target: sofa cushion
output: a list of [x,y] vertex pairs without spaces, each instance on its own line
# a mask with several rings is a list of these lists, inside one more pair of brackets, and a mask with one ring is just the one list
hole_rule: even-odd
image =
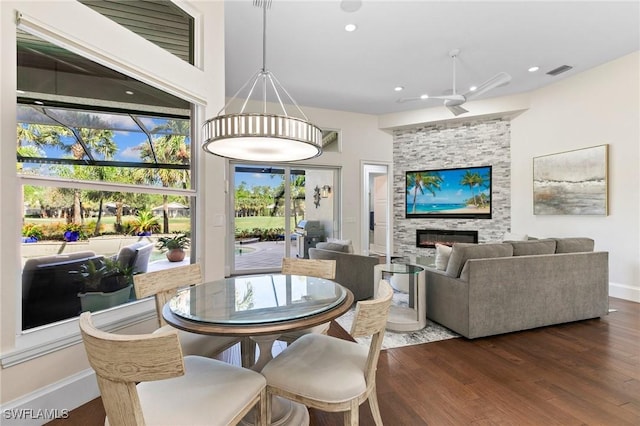
[[442,244],[436,244],[435,268],[442,271],[446,270],[452,250],[452,247]]
[[572,238],[556,238],[556,253],[565,253],[588,252],[594,252],[594,240],[589,238],[574,237]]
[[542,240],[518,241],[513,241],[509,242],[513,247],[513,256],[537,255],[554,254],[556,249],[556,240],[552,239],[544,239]]
[[455,278],[459,277],[463,267],[467,260],[472,259],[486,258],[509,257],[513,255],[513,246],[509,243],[481,244],[455,243],[452,248],[452,252],[446,270],[446,275]]
[[321,249],[348,253],[349,247],[346,245],[336,243],[332,242],[318,242],[315,247],[319,249]]
[[528,235],[526,234],[521,234],[508,232],[504,234],[503,238],[503,242],[508,241],[527,241],[528,239]]

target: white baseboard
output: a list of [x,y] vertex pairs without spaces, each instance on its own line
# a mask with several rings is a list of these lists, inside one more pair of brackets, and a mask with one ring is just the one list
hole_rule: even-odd
[[100,396],[95,374],[92,369],[87,369],[63,380],[37,390],[18,399],[9,402],[0,407],[1,411],[0,423],[4,426],[39,426],[52,420],[57,417],[63,418],[72,410]]
[[611,297],[618,298],[635,302],[640,303],[640,287],[633,287],[628,285],[609,282],[609,296]]

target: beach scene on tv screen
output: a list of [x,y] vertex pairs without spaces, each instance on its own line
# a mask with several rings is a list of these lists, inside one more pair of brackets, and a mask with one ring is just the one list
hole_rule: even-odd
[[409,172],[406,173],[406,216],[417,215],[459,214],[469,215],[490,215],[491,209],[491,166],[480,167]]

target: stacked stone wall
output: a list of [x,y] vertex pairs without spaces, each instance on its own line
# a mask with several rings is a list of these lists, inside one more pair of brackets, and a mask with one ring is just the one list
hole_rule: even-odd
[[[480,120],[459,124],[439,124],[394,131],[393,154],[394,173],[393,178],[394,254],[405,257],[420,256],[433,256],[434,249],[420,248],[416,247],[416,229],[478,230],[479,243],[500,241],[504,233],[509,230],[511,221],[510,124],[509,120],[493,119],[491,120]],[[477,219],[405,218],[406,195],[405,190],[405,171],[472,167],[476,166],[492,166],[492,219]]]

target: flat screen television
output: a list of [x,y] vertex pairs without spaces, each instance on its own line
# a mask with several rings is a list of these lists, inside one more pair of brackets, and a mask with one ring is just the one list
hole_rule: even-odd
[[405,204],[405,218],[459,218],[490,219],[492,214],[491,203],[491,189],[492,167],[488,166],[410,171],[406,171],[405,188],[406,193]]

